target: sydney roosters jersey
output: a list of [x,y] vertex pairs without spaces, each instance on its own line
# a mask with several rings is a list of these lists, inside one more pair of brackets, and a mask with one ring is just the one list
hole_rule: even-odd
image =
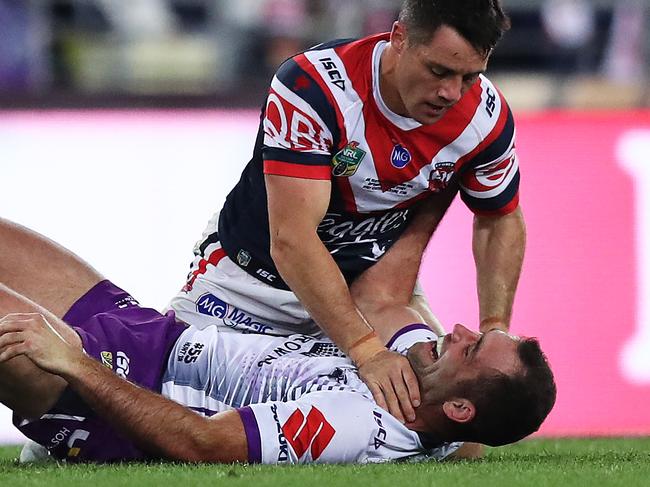
[[318,229],[318,234],[349,282],[382,256],[404,231],[412,215],[411,207],[418,201],[432,194],[459,189],[463,201],[477,214],[506,214],[517,208],[519,179],[518,161],[515,153],[513,116],[501,94],[486,77],[481,76],[459,101],[437,123],[425,125],[392,112],[383,101],[379,89],[380,60],[388,41],[388,33],[353,41],[342,41],[318,46],[286,61],[273,78],[262,117],[253,157],[245,169],[240,181],[230,194],[220,215],[218,237],[229,256],[254,275],[277,286],[281,281],[271,259],[264,174],[332,181],[330,206]]

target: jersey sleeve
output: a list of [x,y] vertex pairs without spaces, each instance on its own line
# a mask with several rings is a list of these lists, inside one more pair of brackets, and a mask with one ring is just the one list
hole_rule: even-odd
[[253,404],[238,410],[244,425],[248,443],[249,463],[278,464],[331,463],[355,463],[367,461],[367,452],[377,426],[373,419],[373,403],[361,395],[350,392],[338,392],[325,391],[306,394],[296,401]]
[[499,104],[501,108],[500,119],[493,131],[484,141],[480,150],[467,165],[460,178],[460,189],[461,197],[465,203],[475,214],[484,215],[504,215],[512,212],[517,208],[519,200],[519,184],[520,180],[519,165],[515,147],[515,128],[514,119],[511,111],[500,93],[497,93]]
[[264,173],[301,178],[329,180],[331,176],[331,152],[338,135],[336,113],[324,92],[309,72],[304,69],[295,59],[290,59],[281,66],[272,81],[262,121],[264,132],[262,154],[264,161]]

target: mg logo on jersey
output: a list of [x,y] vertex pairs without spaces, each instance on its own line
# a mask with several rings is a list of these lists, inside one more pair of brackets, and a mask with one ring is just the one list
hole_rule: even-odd
[[399,144],[396,144],[393,149],[391,155],[391,164],[398,169],[402,169],[410,163],[412,158],[410,152],[406,148]]
[[366,154],[366,152],[358,147],[360,143],[352,141],[335,155],[332,160],[333,167],[332,174],[335,176],[340,176],[349,177],[355,174],[358,168]]
[[454,162],[441,162],[435,164],[434,168],[429,175],[429,190],[433,192],[439,192],[446,189],[454,173]]
[[220,299],[209,293],[205,293],[198,298],[197,305],[197,311],[202,314],[216,317],[222,319],[226,317],[228,313],[229,305]]
[[295,410],[290,416],[282,427],[282,432],[298,457],[299,459],[309,450],[314,461],[320,457],[335,435],[335,430],[325,418],[321,411],[312,406],[312,407],[306,418],[300,409]]

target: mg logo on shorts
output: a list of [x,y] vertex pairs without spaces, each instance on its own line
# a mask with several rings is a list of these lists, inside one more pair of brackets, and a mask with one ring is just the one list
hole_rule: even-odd
[[226,317],[228,313],[228,304],[210,293],[204,293],[197,301],[197,311],[202,314],[222,319]]

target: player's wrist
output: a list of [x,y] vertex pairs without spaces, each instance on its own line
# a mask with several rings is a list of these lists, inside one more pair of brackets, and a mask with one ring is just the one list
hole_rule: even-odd
[[387,349],[379,338],[374,330],[355,341],[348,349],[348,355],[359,369],[360,368],[371,359],[380,353],[387,350]]
[[479,326],[479,330],[484,333],[485,333],[491,330],[496,329],[504,331],[508,331],[509,327],[505,319],[501,317],[497,316],[491,316],[481,320]]

